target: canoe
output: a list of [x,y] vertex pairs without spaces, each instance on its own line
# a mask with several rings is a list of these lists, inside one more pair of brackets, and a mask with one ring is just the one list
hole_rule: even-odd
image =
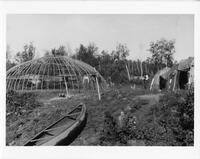
[[86,123],[87,117],[86,107],[85,104],[80,104],[77,106],[71,111],[66,115],[60,119],[43,130],[25,144],[24,146],[47,146],[64,145],[68,145],[74,141],[74,140],[80,133],[84,127]]

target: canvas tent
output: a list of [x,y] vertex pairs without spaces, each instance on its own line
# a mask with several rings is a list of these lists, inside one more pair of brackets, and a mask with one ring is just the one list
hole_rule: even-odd
[[177,77],[176,86],[175,84],[174,89],[186,89],[187,86],[189,86],[189,87],[194,84],[194,59],[193,57],[189,57],[188,59],[180,61],[180,62],[177,69]]
[[174,90],[175,88],[175,87],[177,80],[178,66],[178,64],[174,64],[176,65],[173,65],[171,69],[167,72],[168,77],[167,88],[169,90]]
[[194,87],[194,59],[191,63],[191,67],[189,73],[189,82],[188,83],[190,87]]
[[158,90],[161,90],[166,88],[167,87],[168,73],[170,70],[170,68],[169,67],[165,67],[165,68],[157,72],[152,80],[150,87],[150,90],[156,90],[154,89]]
[[163,90],[161,89],[173,90],[173,91],[177,89],[186,89],[186,88],[194,86],[194,58],[192,57],[187,58],[189,59],[182,60],[177,64],[174,65],[171,69],[169,68],[165,68],[162,70],[158,71],[154,77],[151,84],[150,89],[151,90]]

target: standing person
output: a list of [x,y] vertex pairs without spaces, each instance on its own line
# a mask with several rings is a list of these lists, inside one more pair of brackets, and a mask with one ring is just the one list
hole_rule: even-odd
[[83,86],[84,89],[88,89],[89,87],[89,81],[90,83],[89,75],[84,75],[83,78],[82,82]]
[[147,87],[147,85],[149,78],[150,77],[146,74],[147,75],[144,75],[143,81],[144,85],[144,89],[148,88]]
[[96,79],[97,75],[96,74],[92,74],[91,76],[90,74],[90,80],[91,78],[90,82],[91,80],[90,87],[91,89],[95,90],[96,86]]

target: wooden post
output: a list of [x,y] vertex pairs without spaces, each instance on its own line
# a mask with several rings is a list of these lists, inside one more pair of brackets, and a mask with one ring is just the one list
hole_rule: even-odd
[[101,97],[99,85],[97,75],[96,78],[96,82],[97,86],[98,96],[99,100],[101,100]]
[[127,65],[125,64],[128,76],[129,82],[130,80],[130,75]]
[[150,86],[150,90],[152,90],[153,82],[154,82],[154,78],[153,78]]
[[174,80],[173,91],[174,91],[176,83],[177,78],[176,80],[178,72],[176,71],[175,79]]
[[137,61],[136,64],[137,70],[139,74],[140,72],[140,70],[138,64],[139,66],[138,62],[140,61]]
[[141,78],[143,76],[143,72],[142,61],[141,62],[141,66],[140,64],[141,70]]
[[172,79],[170,79],[169,84],[169,89],[170,91]]
[[69,95],[67,83],[65,79],[65,78],[64,76],[66,90],[67,98]]
[[[97,73],[96,73],[95,77],[97,88],[98,96],[99,100],[101,100],[101,96],[100,91],[99,84],[97,76]],[[94,66],[94,71],[97,72],[97,71],[96,70]]]
[[145,63],[145,66],[146,74],[150,74],[149,73],[147,66],[147,63]]

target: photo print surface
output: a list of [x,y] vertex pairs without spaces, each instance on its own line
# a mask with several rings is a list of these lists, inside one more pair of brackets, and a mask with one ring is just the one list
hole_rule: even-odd
[[194,15],[186,14],[150,14],[146,15],[138,14],[40,14],[7,14],[6,19],[6,134],[6,146],[39,146],[43,145],[54,146],[58,145],[69,146],[194,146]]

